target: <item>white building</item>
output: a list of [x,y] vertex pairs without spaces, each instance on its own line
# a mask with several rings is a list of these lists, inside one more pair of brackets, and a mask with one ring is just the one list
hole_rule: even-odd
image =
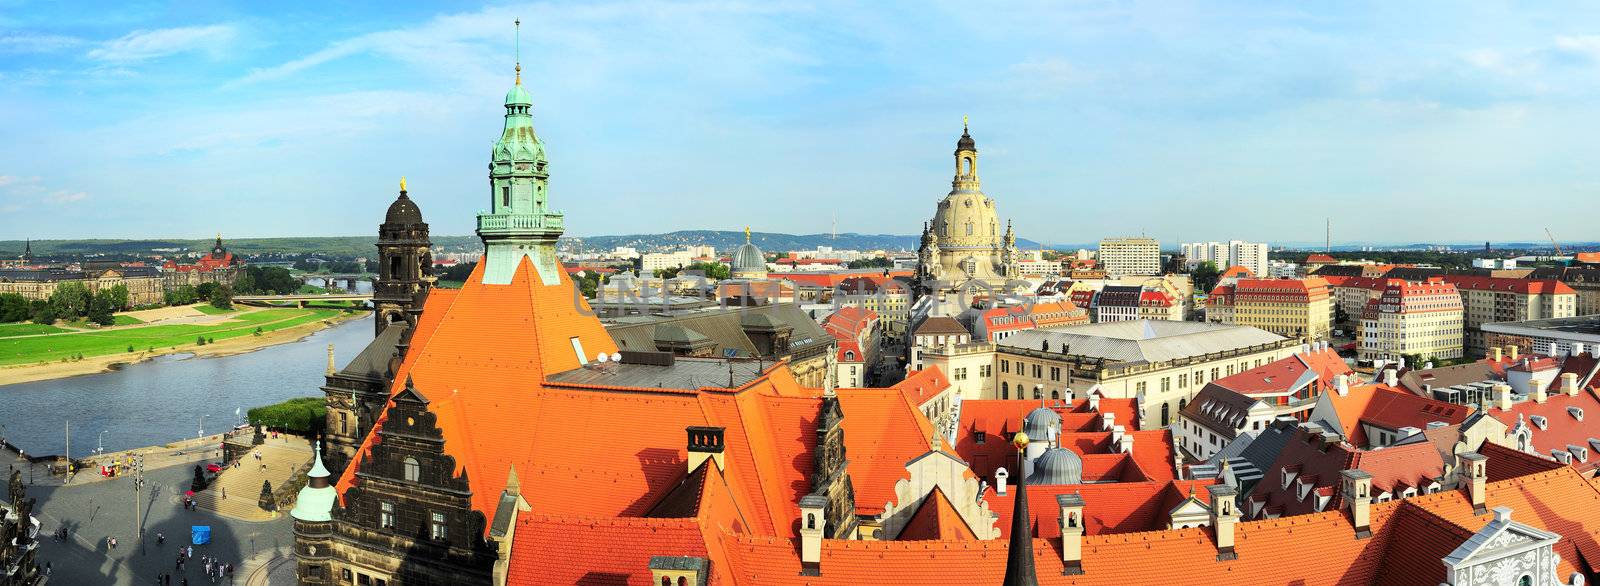
[[1198,266],[1201,262],[1212,261],[1220,270],[1233,266],[1244,266],[1254,274],[1260,276],[1269,274],[1268,245],[1264,243],[1255,243],[1233,240],[1225,243],[1213,242],[1181,244],[1181,250],[1191,268]]
[[1098,256],[1101,269],[1111,276],[1134,275],[1161,275],[1160,247],[1157,240],[1150,238],[1108,238],[1101,241]]
[[1293,262],[1280,260],[1268,260],[1268,272],[1265,276],[1268,278],[1294,278],[1298,276],[1299,265]]
[[666,253],[647,253],[642,255],[642,272],[646,275],[651,275],[658,270],[680,268],[691,263],[694,256],[689,249]]

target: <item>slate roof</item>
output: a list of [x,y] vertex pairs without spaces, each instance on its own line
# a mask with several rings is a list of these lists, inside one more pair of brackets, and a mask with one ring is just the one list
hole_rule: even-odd
[[1093,359],[1102,358],[1111,362],[1136,363],[1161,362],[1250,347],[1279,343],[1287,338],[1249,326],[1161,320],[1130,320],[1065,327],[1051,330],[1034,330],[1019,332],[999,342],[999,346],[1037,351],[1046,340],[1054,353],[1070,347],[1070,355]]
[[618,319],[606,329],[620,349],[656,351],[655,340],[660,334],[658,330],[679,328],[707,338],[715,343],[714,356],[747,358],[759,356],[757,348],[740,324],[750,318],[764,318],[793,329],[790,335],[790,353],[803,355],[815,348],[830,346],[834,340],[820,326],[795,304],[781,303],[761,306],[708,309],[671,316],[631,316]]

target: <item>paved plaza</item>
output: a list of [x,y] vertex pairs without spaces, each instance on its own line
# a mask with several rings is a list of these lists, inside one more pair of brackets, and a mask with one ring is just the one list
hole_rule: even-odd
[[[35,482],[29,483],[29,472],[10,452],[0,452],[0,461],[23,470],[23,480],[28,486],[28,495],[38,501],[35,513],[43,526],[38,559],[40,565],[50,564],[52,584],[154,584],[160,573],[172,573],[172,584],[179,585],[185,577],[191,585],[211,584],[199,560],[202,555],[236,566],[232,579],[215,581],[219,584],[277,584],[278,580],[265,580],[267,573],[281,574],[293,543],[292,520],[286,514],[266,521],[250,522],[222,516],[206,510],[185,510],[180,501],[193,475],[191,463],[148,470],[146,487],[142,494],[144,544],[136,539],[133,479],[127,476],[90,482],[75,481],[63,486],[59,477],[47,478],[45,467],[36,465]],[[175,570],[178,547],[190,543],[190,528],[197,524],[211,527],[211,544],[193,546],[194,558],[185,564],[183,573]],[[69,539],[62,541],[50,537],[65,526]],[[115,549],[108,546],[111,536],[119,541]],[[157,534],[164,534],[166,543],[157,545]]]

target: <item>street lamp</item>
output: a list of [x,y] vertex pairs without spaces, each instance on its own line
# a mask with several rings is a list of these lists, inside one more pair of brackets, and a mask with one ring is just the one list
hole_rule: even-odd
[[135,510],[135,526],[133,534],[141,549],[141,555],[145,554],[145,548],[143,538],[142,501],[142,488],[145,484],[144,471],[144,459],[142,455],[134,455],[130,457],[129,470],[132,481]]
[[202,414],[200,417],[199,428],[198,432],[197,439],[204,438],[204,431],[203,431],[206,414]]
[[99,434],[97,441],[96,455],[100,455],[104,453],[103,442],[103,437],[107,430],[103,430]]

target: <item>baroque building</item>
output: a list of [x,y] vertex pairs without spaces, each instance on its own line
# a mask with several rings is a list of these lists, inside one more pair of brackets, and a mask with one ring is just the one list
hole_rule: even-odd
[[917,287],[922,293],[955,290],[968,283],[979,284],[992,290],[1005,290],[1008,282],[1020,276],[1020,254],[1016,246],[1016,237],[1008,221],[1002,235],[994,200],[983,193],[977,169],[979,153],[965,123],[954,154],[956,168],[951,191],[939,203],[933,219],[924,226],[917,264]]
[[378,243],[380,266],[373,285],[373,302],[376,312],[375,333],[381,335],[389,325],[402,322],[414,327],[427,294],[436,279],[432,274],[431,246],[428,224],[424,222],[419,207],[409,198],[405,179],[401,178],[399,196],[388,208],[384,223],[379,226],[379,239]]

